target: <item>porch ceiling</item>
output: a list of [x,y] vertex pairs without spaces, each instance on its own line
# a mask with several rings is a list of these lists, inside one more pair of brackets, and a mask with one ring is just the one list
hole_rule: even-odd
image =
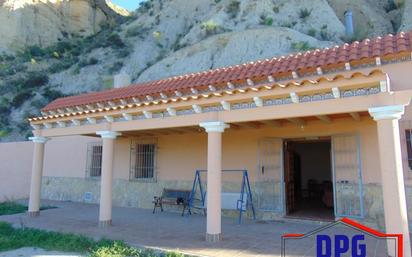
[[[234,131],[256,129],[274,128],[275,129],[291,126],[309,126],[316,123],[331,124],[343,119],[350,120],[354,122],[359,122],[365,120],[370,120],[372,119],[368,112],[354,112],[350,113],[346,113],[327,115],[310,116],[284,119],[277,119],[261,120],[242,122],[231,122],[228,131]],[[152,129],[129,131],[122,132],[122,137],[148,137],[168,135],[179,135],[193,133],[203,133],[204,129],[196,125],[194,126],[190,126],[170,128]],[[97,136],[94,132],[86,135],[89,136]]]

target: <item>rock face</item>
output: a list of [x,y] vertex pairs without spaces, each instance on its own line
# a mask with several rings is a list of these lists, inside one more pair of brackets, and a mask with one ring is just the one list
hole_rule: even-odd
[[268,28],[252,29],[239,32],[232,32],[220,34],[201,41],[193,45],[171,54],[146,70],[139,76],[138,81],[145,81],[159,79],[159,78],[205,70],[248,62],[260,59],[270,58],[294,51],[290,42],[307,42],[310,46],[324,47],[331,46],[334,42],[321,41],[291,29],[285,28],[274,28]]
[[[60,41],[64,43],[43,54],[2,58],[0,53],[0,141],[21,140],[30,131],[24,117],[38,114],[40,109],[58,93],[71,94],[105,89],[113,86],[113,75],[122,72],[127,72],[135,83],[247,62],[352,41],[412,28],[412,0],[215,0],[190,1],[186,0],[149,0],[142,2],[141,7],[126,19],[118,19],[116,14],[119,8],[104,0],[0,0],[0,51],[12,53],[29,45],[44,47]],[[25,88],[24,78],[33,77],[30,72],[47,73],[47,84],[38,86],[34,93]],[[345,35],[345,19],[344,14],[348,9],[353,12],[355,34],[352,38]],[[12,90],[9,85],[14,85],[18,90]],[[102,22],[111,25],[102,27]],[[51,93],[45,88],[57,91]]]
[[106,5],[105,1],[83,0],[4,0],[0,2],[0,50],[7,51],[14,51],[29,45],[35,45],[44,47],[69,37],[71,34],[84,35],[90,35],[99,31],[103,22],[116,15],[114,11]]

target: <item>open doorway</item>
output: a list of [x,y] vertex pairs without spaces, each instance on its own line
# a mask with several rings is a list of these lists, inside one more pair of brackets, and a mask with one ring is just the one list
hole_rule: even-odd
[[331,163],[331,138],[324,138],[322,139],[300,140],[286,140],[284,144],[284,160],[286,208],[286,213],[288,217],[322,220],[334,220],[333,201],[333,191]]

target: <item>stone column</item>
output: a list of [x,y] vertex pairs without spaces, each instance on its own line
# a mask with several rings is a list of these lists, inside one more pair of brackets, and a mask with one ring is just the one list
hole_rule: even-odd
[[32,217],[38,216],[40,213],[40,207],[41,185],[42,175],[43,171],[44,155],[44,148],[45,144],[48,140],[48,138],[35,136],[29,138],[34,144],[33,160],[32,165],[32,171],[31,180],[30,193],[29,200],[28,215]]
[[99,131],[95,133],[101,136],[103,141],[102,157],[101,178],[100,202],[99,215],[99,227],[106,227],[112,225],[112,191],[113,169],[114,145],[115,138],[121,134],[116,132],[110,131]]
[[[408,224],[407,210],[402,161],[401,154],[401,149],[399,129],[399,125],[398,121],[404,113],[404,106],[400,105],[389,106],[370,108],[369,113],[377,123],[380,162],[383,193],[386,233],[393,234],[403,234],[403,241],[404,257],[411,257],[411,251],[410,238]],[[388,243],[388,252],[389,256],[395,256],[395,247],[393,243]]]
[[200,126],[204,128],[208,134],[208,144],[207,167],[207,218],[206,241],[211,242],[216,242],[221,240],[221,190],[222,184],[221,180],[222,168],[222,134],[226,128],[230,126],[220,121],[214,121],[212,122],[208,122],[200,123]]

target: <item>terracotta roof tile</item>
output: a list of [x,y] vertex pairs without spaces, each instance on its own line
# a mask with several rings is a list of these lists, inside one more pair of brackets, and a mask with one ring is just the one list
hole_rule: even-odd
[[202,88],[211,85],[225,84],[232,81],[244,80],[248,78],[252,78],[272,75],[273,77],[284,76],[288,72],[294,71],[304,76],[304,71],[308,69],[314,69],[318,67],[325,68],[329,65],[338,64],[342,64],[348,62],[379,57],[407,52],[411,52],[412,31],[406,33],[402,32],[396,35],[388,35],[371,39],[366,39],[361,42],[355,42],[330,48],[320,49],[269,59],[233,66],[195,73],[159,80],[135,84],[127,87],[83,94],[74,96],[56,99],[45,107],[43,111],[52,110],[79,105],[94,104],[98,102],[103,102],[111,100],[126,99],[134,97],[142,99],[149,95],[154,95],[158,97],[162,91],[169,96],[174,95],[176,90],[183,92],[190,92],[190,88]]

